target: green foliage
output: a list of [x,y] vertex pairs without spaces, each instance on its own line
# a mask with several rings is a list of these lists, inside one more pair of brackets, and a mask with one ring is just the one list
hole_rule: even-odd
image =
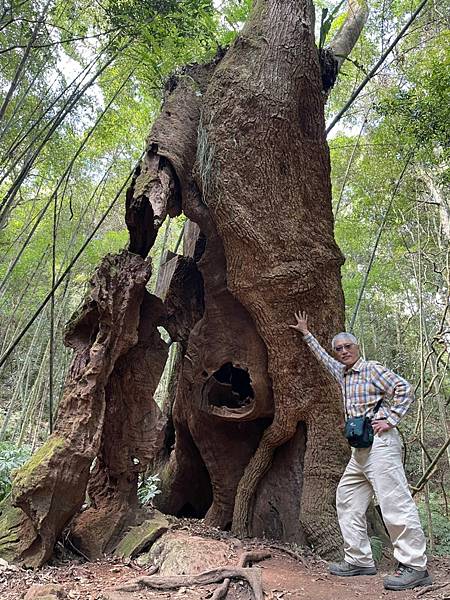
[[374,561],[378,563],[382,558],[383,547],[383,543],[382,539],[377,536],[371,536],[369,542],[370,540],[370,543],[372,554]]
[[[441,555],[446,556],[450,556],[450,515],[441,496],[435,492],[430,494],[430,508],[433,526],[433,536],[435,547],[435,553]],[[419,503],[419,513],[426,534],[428,538],[430,534],[428,530],[428,521],[426,515],[426,509],[423,501]]]
[[161,493],[161,490],[159,489],[160,479],[158,473],[153,475],[143,477],[140,484],[138,488],[138,498],[142,504],[146,504],[151,503],[155,496]]
[[[450,89],[450,54],[448,50],[450,41],[450,31],[443,31],[439,36],[423,49],[415,53],[408,71],[409,81],[401,86],[390,86],[381,92],[381,100],[377,108],[377,113],[385,117],[384,121],[394,136],[400,136],[410,147],[414,147],[428,167],[435,167],[442,163],[448,163],[450,143],[450,137],[448,125],[450,121],[450,107],[448,90]],[[442,182],[449,183],[448,171],[444,171]]]
[[0,442],[0,501],[2,501],[9,493],[11,489],[12,475],[12,471],[23,465],[31,456],[31,448],[27,446],[18,447],[14,444],[10,442]]
[[346,0],[341,0],[337,5],[330,10],[330,9],[326,7],[322,8],[321,12],[321,16],[319,36],[319,42],[318,46],[320,50],[324,47],[326,40],[337,14],[341,8],[345,1]]
[[218,15],[211,0],[147,0],[143,2],[138,0],[123,0],[119,2],[112,1],[104,5],[106,21],[111,29],[118,32],[113,41],[113,46],[127,44],[126,55],[133,59],[134,67],[143,78],[156,77],[161,83],[176,67],[192,62],[205,60],[213,55],[218,47],[217,35],[219,31]]
[[242,27],[248,17],[253,4],[253,0],[228,0],[223,6],[222,13],[227,22],[235,27],[237,26]]
[[223,3],[221,11],[224,24],[219,33],[219,42],[221,46],[226,47],[231,44],[231,43],[242,28],[247,19],[253,4],[253,0],[228,0]]

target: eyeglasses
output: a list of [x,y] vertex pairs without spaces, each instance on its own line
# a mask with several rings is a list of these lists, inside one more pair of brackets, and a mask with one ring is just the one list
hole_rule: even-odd
[[348,350],[353,346],[356,344],[352,343],[348,343],[346,344],[340,345],[335,347],[335,351],[338,352],[342,352],[343,349]]

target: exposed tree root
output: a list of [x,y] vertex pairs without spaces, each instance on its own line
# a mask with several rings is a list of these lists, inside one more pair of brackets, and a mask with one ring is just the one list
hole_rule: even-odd
[[244,553],[240,559],[238,567],[227,567],[219,568],[207,571],[194,575],[170,576],[146,576],[135,579],[129,583],[116,588],[116,591],[129,592],[134,592],[138,591],[143,587],[149,587],[154,589],[163,590],[175,589],[181,587],[190,587],[196,585],[207,585],[213,583],[223,582],[213,596],[214,599],[223,598],[226,596],[229,584],[232,579],[241,579],[247,581],[253,594],[254,600],[264,600],[261,574],[259,570],[251,568],[245,568],[245,564],[260,561],[270,557],[270,553],[262,551]]
[[[242,554],[238,562],[238,568],[244,568],[247,564],[264,560],[270,558],[271,554],[269,552],[261,551],[257,551],[253,552],[246,552]],[[230,578],[226,578],[222,583],[215,591],[211,599],[212,600],[220,600],[226,597],[230,583]]]
[[154,576],[150,577],[146,576],[135,579],[133,582],[116,588],[117,591],[132,592],[138,591],[143,587],[148,587],[161,590],[175,589],[181,587],[190,587],[196,585],[206,585],[220,582],[225,579],[242,579],[248,582],[253,592],[255,600],[263,600],[263,592],[260,572],[255,569],[251,569],[227,567],[203,572],[196,575],[170,576]]
[[218,588],[216,589],[211,598],[211,600],[221,600],[226,597],[229,588],[230,580],[229,578],[226,578]]

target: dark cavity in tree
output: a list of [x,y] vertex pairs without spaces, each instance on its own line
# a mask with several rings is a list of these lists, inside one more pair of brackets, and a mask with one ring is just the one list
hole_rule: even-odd
[[250,377],[247,370],[235,366],[230,362],[226,362],[220,369],[213,373],[204,386],[204,395],[208,403],[214,406],[230,408],[241,408],[247,406],[254,398],[254,391],[251,385]]
[[330,49],[326,48],[319,49],[319,61],[321,70],[321,74],[323,89],[326,93],[333,87],[336,81],[338,73],[338,63],[333,53]]
[[193,506],[191,503],[187,502],[177,513],[177,518],[184,518],[201,519],[205,517],[205,512],[195,508]]

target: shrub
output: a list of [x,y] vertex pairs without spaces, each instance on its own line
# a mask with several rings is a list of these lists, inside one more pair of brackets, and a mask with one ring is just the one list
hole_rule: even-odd
[[12,471],[18,468],[26,462],[31,457],[31,448],[27,446],[16,447],[12,442],[0,442],[0,501],[4,499],[9,493],[11,489],[12,475]]
[[[436,492],[430,492],[430,506],[432,522],[434,545],[434,553],[440,555],[450,555],[450,521],[449,516],[445,514],[445,508],[443,498]],[[425,504],[422,500],[418,506],[421,519],[427,537],[429,537],[428,530],[428,524],[426,514]]]
[[138,491],[138,497],[142,504],[151,503],[157,494],[160,494],[161,492],[158,485],[160,482],[159,474],[155,474],[148,476],[144,476],[139,486]]

